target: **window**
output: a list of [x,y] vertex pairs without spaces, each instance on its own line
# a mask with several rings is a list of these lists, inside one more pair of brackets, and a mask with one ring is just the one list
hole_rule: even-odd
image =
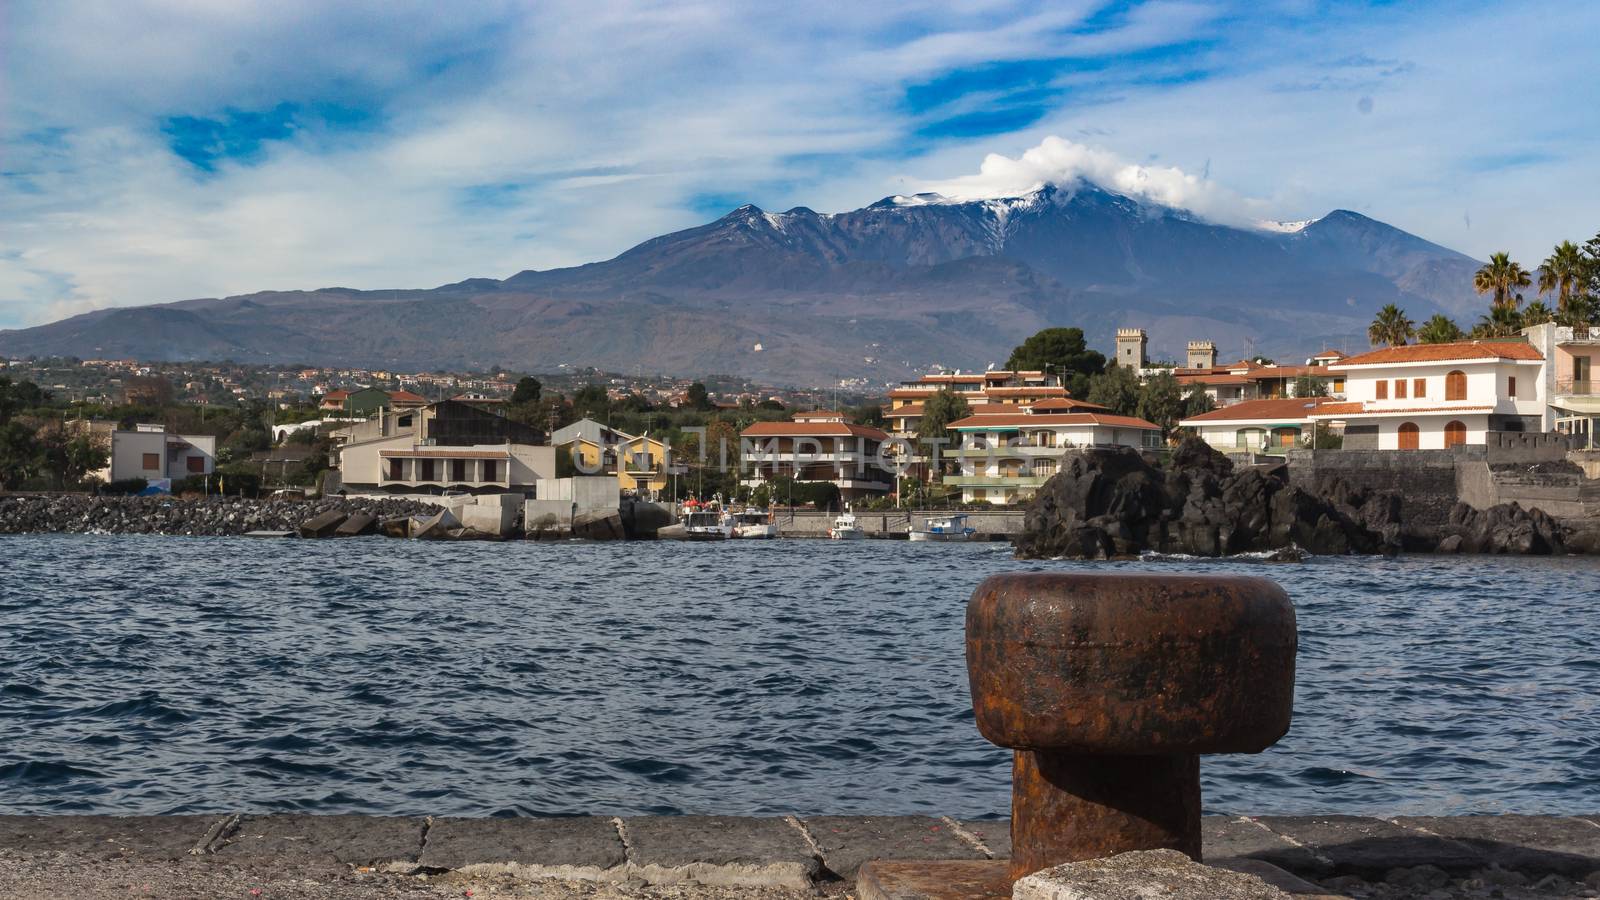
[[496,460],[485,460],[483,463],[483,475],[482,480],[486,482],[496,482],[499,480],[498,471],[498,464]]
[[1332,385],[1331,389],[1333,393],[1343,393],[1345,389],[1345,379],[1342,377],[1335,377],[1332,381]]
[[464,482],[467,478],[466,471],[467,461],[460,459],[450,460],[450,480],[457,482]]
[[1412,396],[1415,398],[1422,398],[1426,397],[1426,379],[1422,378],[1415,378],[1413,382]]
[[205,471],[205,458],[202,456],[188,456],[186,459],[186,467],[188,472],[194,474],[203,474]]
[[1405,422],[1398,427],[1398,448],[1402,450],[1415,450],[1419,448],[1420,440],[1420,429],[1415,423]]
[[432,481],[436,480],[436,472],[435,474],[436,461],[432,459],[423,459],[418,461],[420,468],[420,473],[417,480],[424,481]]
[[1388,399],[1388,382],[1380,379],[1376,383],[1376,400],[1384,400]]
[[1396,379],[1394,382],[1394,399],[1407,399],[1407,383],[1405,379]]
[[396,458],[389,460],[389,480],[398,481],[404,480],[404,460]]
[[1517,386],[1517,380],[1515,376],[1508,376],[1507,383],[1507,394],[1510,399],[1515,399],[1518,397]]
[[1447,374],[1445,401],[1461,401],[1467,399],[1467,381],[1465,373],[1457,369]]
[[1237,430],[1236,437],[1236,446],[1241,449],[1256,449],[1264,447],[1265,443],[1266,433],[1264,429],[1256,428],[1246,428]]
[[1449,448],[1466,444],[1467,440],[1467,430],[1465,424],[1459,421],[1451,421],[1444,427],[1444,439],[1445,447]]
[[144,453],[142,456],[142,469],[145,471],[159,471],[161,467],[160,464],[160,455],[157,453]]

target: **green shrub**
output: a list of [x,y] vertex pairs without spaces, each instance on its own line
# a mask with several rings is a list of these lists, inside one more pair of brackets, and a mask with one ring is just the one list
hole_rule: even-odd
[[107,495],[138,495],[148,488],[149,484],[146,478],[136,477],[109,482],[101,488],[101,493]]

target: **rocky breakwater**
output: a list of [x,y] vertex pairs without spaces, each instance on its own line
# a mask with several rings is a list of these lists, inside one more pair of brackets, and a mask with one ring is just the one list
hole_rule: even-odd
[[80,494],[0,496],[0,534],[49,533],[152,534],[228,536],[255,531],[296,532],[306,523],[331,512],[346,517],[366,514],[372,521],[438,513],[438,507],[407,501],[332,498],[312,501],[227,498],[180,499],[167,496],[95,496]]
[[1219,556],[1298,549],[1323,556],[1356,553],[1445,552],[1547,554],[1600,551],[1600,532],[1581,532],[1565,527],[1540,510],[1505,504],[1481,511],[1459,503],[1443,527],[1407,526],[1403,494],[1368,490],[1333,481],[1325,493],[1315,494],[1290,484],[1285,466],[1235,468],[1230,460],[1198,439],[1189,438],[1164,463],[1130,448],[1092,448],[1067,454],[1060,471],[1042,487],[1026,511],[1023,534],[1015,541],[1018,555],[1024,558],[1104,558],[1134,556],[1148,551],[1201,556]]

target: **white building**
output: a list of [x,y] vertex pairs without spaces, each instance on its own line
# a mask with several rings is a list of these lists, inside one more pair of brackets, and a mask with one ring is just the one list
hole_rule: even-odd
[[1160,427],[1142,419],[1099,412],[1063,413],[1037,413],[1027,410],[1013,415],[994,414],[974,415],[950,423],[947,428],[959,437],[959,445],[946,452],[960,460],[961,475],[944,477],[943,483],[961,487],[964,502],[1015,503],[1030,496],[1057,471],[1067,451],[1074,448],[1117,445],[1145,448],[1161,447]]
[[1574,328],[1547,323],[1522,330],[1529,343],[1541,352],[1547,361],[1543,376],[1543,388],[1548,401],[1543,426],[1545,430],[1579,435],[1585,446],[1592,448],[1600,446],[1600,390],[1600,327]]
[[1255,453],[1280,454],[1291,448],[1307,446],[1316,426],[1313,414],[1319,407],[1336,401],[1325,398],[1290,398],[1244,401],[1183,419],[1179,426],[1193,429],[1197,436],[1216,449],[1225,453]]
[[885,468],[883,445],[890,437],[880,429],[848,423],[842,413],[834,411],[807,411],[794,414],[790,422],[757,422],[741,432],[742,485],[753,488],[783,478],[801,482],[826,482],[837,486],[842,500],[850,501],[882,495],[894,489],[894,475]]
[[1545,359],[1538,349],[1521,340],[1409,345],[1383,349],[1347,358],[1327,368],[1347,376],[1347,402],[1321,404],[1311,417],[1316,421],[1343,426],[1345,449],[1443,449],[1459,444],[1485,444],[1487,431],[1543,432],[1547,397],[1543,375]]
[[214,471],[217,437],[209,435],[183,435],[167,433],[164,426],[140,424],[133,430],[115,430],[110,433],[110,458],[108,467],[97,474],[109,482],[143,478],[153,486],[170,490],[171,482],[195,475],[208,475]]

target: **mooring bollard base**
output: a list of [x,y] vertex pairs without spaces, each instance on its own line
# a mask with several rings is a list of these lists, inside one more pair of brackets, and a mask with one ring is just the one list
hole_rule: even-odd
[[1179,851],[1199,862],[1201,856],[1199,756],[1192,754],[1111,756],[1021,750],[1014,752],[1011,878],[1015,879],[1065,863],[1107,857],[1134,850],[1167,849]]
[[874,860],[863,864],[857,877],[855,896],[861,900],[999,900],[1011,898],[1013,886],[1006,860],[892,861]]

